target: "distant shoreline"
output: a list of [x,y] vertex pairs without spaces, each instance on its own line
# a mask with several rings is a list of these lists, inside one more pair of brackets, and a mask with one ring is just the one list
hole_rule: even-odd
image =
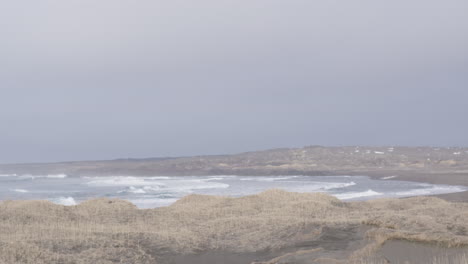
[[[84,161],[55,163],[15,164],[0,165],[0,174],[15,174],[60,175],[65,174],[71,177],[78,176],[113,176],[120,175],[143,176],[205,176],[228,175],[251,176],[286,176],[291,175],[322,176],[359,175],[379,179],[392,177],[393,180],[399,180],[425,183],[468,186],[468,148],[428,147],[355,146],[339,147],[310,146],[301,148],[286,148],[227,155],[195,156],[191,157],[134,159],[123,159],[104,161]],[[468,202],[468,192],[436,195],[447,200],[460,202]]]
[[[397,180],[417,182],[424,183],[436,184],[453,185],[464,186],[468,187],[468,173],[444,172],[432,172],[410,171],[365,171],[361,172],[348,172],[349,175],[365,175],[370,177],[374,179],[382,179],[382,177],[386,177],[393,176],[392,180]],[[430,195],[433,196],[438,197],[448,201],[457,202],[468,202],[468,191],[454,193]]]

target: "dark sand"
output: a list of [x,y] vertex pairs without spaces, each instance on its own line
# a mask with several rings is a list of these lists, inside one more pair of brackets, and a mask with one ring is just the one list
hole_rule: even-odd
[[175,256],[170,262],[172,264],[203,264],[214,263],[233,264],[250,263],[254,262],[267,261],[275,257],[274,253],[270,252],[246,253],[238,253],[226,251],[211,251],[207,252],[196,254]]
[[320,259],[345,259],[350,256],[353,252],[367,245],[370,242],[365,238],[365,234],[369,227],[363,226],[356,226],[347,228],[324,228],[321,235],[317,238],[308,237],[306,236],[301,239],[299,239],[288,247],[284,248],[261,252],[251,253],[238,253],[222,251],[212,251],[195,254],[175,256],[170,261],[171,264],[246,264],[254,263],[258,264],[289,263],[299,264],[320,263]]
[[409,263],[419,264],[434,263],[468,263],[468,252],[468,248],[445,248],[435,245],[419,243],[414,243],[406,241],[394,240],[385,243],[378,253],[391,263],[402,263],[400,264]]

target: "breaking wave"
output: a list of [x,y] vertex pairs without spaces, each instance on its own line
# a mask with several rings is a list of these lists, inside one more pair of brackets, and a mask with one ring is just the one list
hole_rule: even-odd
[[57,198],[51,199],[52,202],[58,204],[66,206],[72,206],[77,205],[77,203],[73,197],[61,197]]
[[[327,193],[343,200],[362,200],[386,197],[404,197],[459,192],[466,191],[468,187],[458,186],[423,184],[422,183],[394,181],[391,178],[376,180],[363,176],[234,176],[217,175],[211,176],[180,176],[176,177],[158,176],[151,177],[121,176],[69,177],[65,174],[35,175],[9,175],[0,178],[0,199],[8,199],[10,195],[17,199],[48,199],[55,203],[65,205],[77,205],[75,198],[79,201],[97,197],[118,198],[124,199],[132,202],[140,208],[150,208],[168,205],[185,196],[193,193],[211,195],[238,197],[255,194],[271,189],[281,189],[292,192],[310,193],[317,192]],[[34,182],[29,181],[36,178]]]
[[320,192],[331,191],[331,190],[344,188],[356,185],[356,183],[352,181],[353,182],[305,182],[303,185],[291,187],[286,189],[290,191],[301,192]]
[[88,185],[93,186],[98,186],[103,187],[108,186],[123,186],[128,188],[119,192],[136,193],[144,194],[144,193],[157,191],[163,189],[167,192],[186,193],[190,193],[196,190],[209,189],[224,189],[229,187],[230,185],[226,183],[214,182],[213,179],[196,179],[189,177],[146,177],[121,176],[109,177],[87,178],[92,180],[87,182]]
[[384,194],[373,190],[369,189],[369,190],[361,192],[351,192],[339,194],[334,194],[334,196],[341,200],[357,199],[363,197],[380,196]]
[[398,196],[406,197],[410,196],[431,195],[449,193],[453,193],[466,191],[468,189],[465,187],[459,186],[455,186],[433,185],[421,184],[420,186],[426,187],[426,188],[407,190],[409,191],[404,191],[396,192],[395,195]]
[[23,189],[12,189],[11,191],[17,192],[20,193],[27,193],[30,191]]
[[393,176],[388,176],[380,178],[380,179],[385,180],[393,179],[399,177],[395,175]]
[[30,175],[26,174],[28,175],[23,175],[19,176],[20,178],[25,179],[33,179],[31,180],[44,178],[53,179],[63,179],[69,177],[65,174],[59,174],[41,175]]
[[18,175],[16,174],[0,174],[0,177],[15,177]]
[[266,177],[258,176],[256,177],[244,177],[239,179],[242,181],[255,181],[266,182],[270,182],[284,180],[293,179],[298,177],[300,176],[286,176]]
[[131,186],[127,188],[124,190],[118,192],[121,193],[128,193],[139,194],[143,194],[155,192],[156,192],[162,189],[158,186],[145,186],[142,188],[137,188],[133,186]]

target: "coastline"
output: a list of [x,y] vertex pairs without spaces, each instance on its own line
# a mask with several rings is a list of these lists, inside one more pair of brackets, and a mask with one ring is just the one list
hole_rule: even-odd
[[[191,195],[183,198],[171,206],[153,209],[137,209],[133,204],[120,200],[97,199],[68,207],[41,201],[10,201],[1,203],[0,231],[0,264],[47,263],[84,263],[195,264],[252,264],[328,264],[332,263],[381,264],[393,263],[436,264],[468,264],[468,191],[464,192],[402,198],[382,198],[365,201],[344,202],[328,195],[313,193],[290,193],[274,189],[263,193],[237,198],[201,195]],[[65,174],[70,176],[128,174],[136,176],[236,175],[261,176],[307,175],[312,176],[365,176],[380,180],[385,177],[389,179],[434,184],[468,186],[468,155],[454,155],[454,149],[414,148],[391,148],[393,152],[382,155],[383,148],[372,148],[368,151],[357,152],[355,147],[333,148],[307,147],[300,149],[284,149],[227,156],[197,157],[157,160],[136,160],[0,166],[0,173],[43,173],[47,175]],[[437,158],[427,160],[428,153]]]
[[[361,174],[370,177],[374,179],[382,179],[382,177],[397,176],[391,180],[398,180],[416,182],[434,184],[452,185],[463,186],[468,187],[468,173],[460,172],[462,173],[440,172],[418,171],[371,171],[367,172],[349,172],[350,175],[357,175]],[[453,202],[468,202],[468,191],[463,192],[429,195]]]

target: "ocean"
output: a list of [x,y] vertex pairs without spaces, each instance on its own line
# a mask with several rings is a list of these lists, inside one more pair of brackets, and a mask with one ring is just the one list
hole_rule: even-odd
[[460,192],[468,190],[468,188],[461,186],[440,185],[403,181],[399,181],[397,176],[391,176],[380,179],[372,179],[366,176],[221,176],[191,176],[175,177],[163,176],[145,177],[123,176],[87,177],[69,177],[63,173],[56,175],[0,175],[0,200],[48,200],[55,203],[70,206],[78,204],[83,201],[95,198],[118,198],[130,201],[140,208],[153,208],[170,205],[184,196],[191,194],[201,194],[237,197],[256,194],[269,189],[281,189],[293,192],[322,192],[327,193],[345,201],[362,200],[389,197],[405,197]]

